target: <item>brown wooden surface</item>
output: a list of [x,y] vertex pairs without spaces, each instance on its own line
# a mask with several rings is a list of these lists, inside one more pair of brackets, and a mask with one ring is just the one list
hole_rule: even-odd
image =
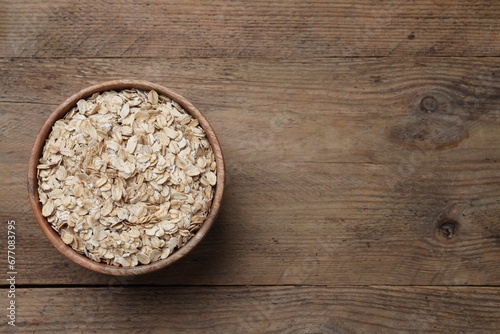
[[[284,2],[204,1],[92,2],[92,7],[76,1],[2,1],[0,10],[0,219],[17,221],[18,322],[21,332],[105,332],[115,328],[128,332],[140,332],[341,333],[494,333],[500,329],[500,58],[500,3],[493,1],[434,1],[419,2],[383,1],[288,1]],[[119,279],[93,273],[70,262],[53,248],[36,224],[28,202],[26,175],[29,152],[40,126],[61,101],[83,88],[102,81],[122,78],[147,80],[172,88],[190,100],[208,117],[221,143],[226,162],[227,182],[221,213],[207,237],[184,261],[153,275]],[[6,227],[1,228],[0,255],[6,257]],[[0,331],[9,330],[3,322]]]
[[447,56],[496,56],[500,55],[499,32],[500,25],[499,16],[500,5],[497,1],[443,0],[426,0],[422,2],[392,0],[314,1],[291,0],[283,1],[222,1],[195,0],[179,1],[132,1],[122,0],[110,2],[105,0],[93,1],[90,7],[76,0],[62,2],[41,0],[29,1],[3,0],[0,53],[4,57],[107,57],[115,58],[132,57],[176,58],[226,57],[294,57],[307,58],[312,56],[331,57],[416,55]]
[[[23,289],[19,296],[20,310],[24,315],[22,327],[31,328],[37,333],[84,333],[133,332],[156,333],[185,331],[208,333],[322,333],[326,334],[369,333],[408,333],[414,332],[437,333],[495,333],[498,329],[498,309],[500,305],[500,296],[495,288],[382,287],[360,287],[356,288],[340,287],[296,287],[286,286],[264,287],[175,287],[149,288],[126,288],[117,286],[96,288]],[[68,300],[74,301],[69,309]]]

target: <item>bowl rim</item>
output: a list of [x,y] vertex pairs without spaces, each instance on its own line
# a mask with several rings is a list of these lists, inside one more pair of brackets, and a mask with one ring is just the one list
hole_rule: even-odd
[[[27,184],[30,204],[36,220],[45,235],[58,251],[74,262],[86,268],[100,273],[117,276],[129,276],[147,274],[168,267],[189,253],[204,237],[212,226],[219,212],[222,200],[225,181],[225,173],[224,160],[220,144],[212,127],[205,116],[187,99],[169,88],[143,80],[113,80],[96,84],[81,90],[69,97],[56,108],[45,121],[37,135],[32,148],[28,164]],[[192,116],[197,119],[204,130],[213,150],[217,165],[217,180],[210,210],[208,215],[202,226],[186,244],[166,258],[146,265],[140,265],[133,267],[119,267],[97,262],[77,252],[63,242],[60,236],[42,214],[41,205],[39,201],[38,190],[37,165],[42,154],[46,139],[52,130],[53,124],[67,113],[80,99],[88,97],[95,93],[112,90],[117,91],[134,88],[146,91],[153,90],[168,97],[179,104]]]

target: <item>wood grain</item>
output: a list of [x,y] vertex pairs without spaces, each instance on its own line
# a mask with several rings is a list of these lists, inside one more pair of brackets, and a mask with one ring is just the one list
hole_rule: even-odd
[[[498,263],[500,227],[498,220],[500,213],[498,173],[500,131],[499,60],[495,58],[420,58],[399,60],[367,58],[361,59],[261,60],[223,60],[79,59],[39,60],[17,59],[0,61],[0,68],[6,75],[0,79],[2,88],[0,121],[5,125],[5,139],[0,146],[0,184],[5,192],[1,195],[0,210],[7,218],[19,220],[22,254],[18,264],[25,274],[18,279],[23,284],[105,284],[109,278],[91,273],[70,263],[57,253],[34,224],[24,191],[26,161],[37,130],[56,104],[83,87],[106,78],[140,77],[171,87],[187,97],[206,115],[217,133],[227,160],[228,185],[220,216],[206,239],[186,261],[156,275],[131,279],[130,284],[186,284],[205,285],[258,284],[296,284],[363,285],[376,284],[421,285],[498,285],[500,281]],[[436,99],[435,111],[430,103],[422,110],[422,101],[429,97]]]
[[[97,1],[4,0],[0,6],[0,221],[16,220],[17,322],[19,332],[56,333],[121,332],[144,333],[452,333],[496,333],[500,327],[500,183],[498,178],[500,159],[500,2],[484,0],[379,1],[375,0],[290,0],[286,1],[200,0]],[[207,116],[221,142],[227,166],[227,185],[220,215],[208,235],[186,259],[156,274],[126,278],[100,275],[73,264],[51,245],[36,224],[27,199],[26,176],[29,153],[36,134],[48,115],[67,97],[85,87],[113,79],[143,79],[170,87],[186,97]],[[0,231],[0,258],[6,259],[5,227]]]
[[498,16],[500,5],[497,1],[437,1],[413,2],[368,0],[364,1],[310,1],[292,0],[283,2],[255,1],[163,1],[159,0],[135,2],[124,0],[110,2],[105,0],[93,1],[91,8],[80,1],[2,1],[0,16],[0,57],[114,57],[192,58],[197,57],[239,58],[257,57],[274,58],[394,56],[422,55],[435,56],[500,56],[500,23]]
[[[337,334],[360,333],[495,333],[500,326],[500,296],[497,289],[487,288],[366,287],[353,288],[301,287],[167,287],[160,289],[123,287],[119,282],[107,287],[95,288],[19,289],[18,306],[18,329],[24,332],[51,333],[125,332],[130,333],[177,333],[181,332],[200,333],[333,333]],[[73,302],[70,308],[66,306],[68,300]]]

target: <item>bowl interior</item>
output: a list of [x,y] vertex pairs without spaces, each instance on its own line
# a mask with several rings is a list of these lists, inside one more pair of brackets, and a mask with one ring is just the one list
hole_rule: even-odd
[[[222,199],[225,179],[224,161],[220,145],[213,129],[203,114],[186,99],[168,88],[145,81],[131,80],[116,80],[95,85],[84,89],[70,97],[55,109],[43,125],[35,140],[31,153],[28,165],[28,190],[30,203],[37,222],[44,233],[52,244],[63,254],[77,264],[97,272],[120,276],[146,274],[166,267],[177,261],[191,251],[202,239],[212,226],[219,211]],[[97,92],[128,89],[135,88],[146,91],[153,90],[177,102],[192,116],[197,119],[199,123],[205,131],[214,153],[217,166],[217,181],[209,214],[201,227],[188,242],[165,259],[156,261],[146,265],[140,265],[128,268],[115,266],[96,262],[85,256],[80,254],[64,243],[59,235],[51,226],[42,214],[42,210],[38,195],[37,165],[42,153],[45,142],[52,129],[53,124],[59,119],[65,116],[67,112],[76,105],[77,101],[88,97]]]

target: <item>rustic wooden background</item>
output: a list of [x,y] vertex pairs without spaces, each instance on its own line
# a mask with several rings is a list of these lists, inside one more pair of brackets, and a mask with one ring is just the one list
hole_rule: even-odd
[[[390,1],[366,0],[336,1],[304,0],[274,1],[75,1],[0,1],[0,216],[2,223],[0,242],[0,272],[6,277],[6,220],[17,221],[17,331],[29,333],[101,333],[116,330],[121,333],[361,333],[500,333],[500,2],[460,0]],[[37,226],[27,201],[26,170],[30,148],[43,121],[70,94],[94,83],[119,78],[143,79],[170,87],[191,100],[208,117],[220,139],[227,163],[228,182],[222,211],[210,234],[187,259],[157,274],[124,279],[95,274],[70,262],[54,249]],[[0,305],[4,311],[8,301],[3,281]],[[3,310],[0,332],[10,332]]]

